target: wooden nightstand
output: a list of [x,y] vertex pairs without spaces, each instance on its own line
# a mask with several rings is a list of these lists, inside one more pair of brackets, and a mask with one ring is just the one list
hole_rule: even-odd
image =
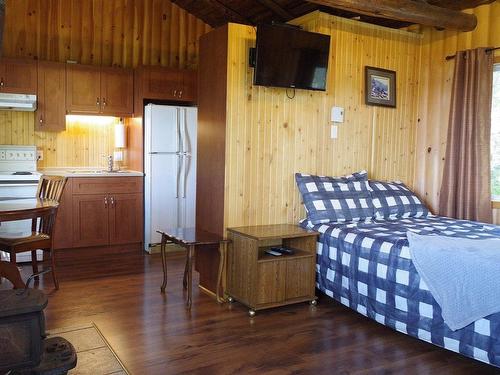
[[[227,268],[227,293],[229,301],[236,300],[250,307],[249,314],[252,318],[258,310],[307,301],[316,304],[315,287],[315,272],[316,242],[318,233],[305,230],[295,225],[274,225],[228,228],[228,238],[232,241],[228,247]],[[295,250],[293,255],[273,256],[265,253],[271,246],[284,246]]]

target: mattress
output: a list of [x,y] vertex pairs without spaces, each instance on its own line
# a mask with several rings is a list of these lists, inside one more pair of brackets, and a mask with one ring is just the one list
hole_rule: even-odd
[[313,225],[305,220],[300,224],[304,227],[320,232],[317,245],[317,288],[327,295],[361,314],[398,331],[475,359],[500,367],[500,313],[496,313],[476,321],[461,329],[453,331],[444,323],[439,306],[434,299],[412,263],[406,236],[407,230],[422,234],[431,233],[452,237],[471,238],[500,238],[500,227],[475,222],[459,220],[436,216],[431,216],[424,218],[409,218],[393,220],[379,220],[356,223]]

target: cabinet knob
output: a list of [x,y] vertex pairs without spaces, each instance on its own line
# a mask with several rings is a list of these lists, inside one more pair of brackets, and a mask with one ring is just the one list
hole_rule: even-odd
[[115,200],[114,202],[114,197],[111,197],[111,204],[114,208]]
[[39,122],[41,126],[43,123],[43,117],[40,117]]
[[96,102],[96,106],[99,106],[100,105],[100,101],[99,97],[97,97]]
[[183,91],[181,89],[179,92],[179,98],[183,97],[182,96]]
[[2,77],[0,80],[0,87],[4,87],[4,81]]
[[105,107],[107,105],[106,100],[106,98],[103,98],[103,107]]
[[107,195],[104,199],[104,205],[106,208],[108,204],[108,200]]
[[173,94],[175,98],[177,95],[177,90],[173,90]]

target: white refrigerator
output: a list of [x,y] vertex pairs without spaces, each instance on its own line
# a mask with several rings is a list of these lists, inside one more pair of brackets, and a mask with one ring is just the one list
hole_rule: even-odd
[[161,237],[156,231],[162,229],[195,227],[196,171],[197,108],[193,107],[173,106],[149,104],[144,107],[144,133],[145,211],[144,250],[150,252],[151,246],[160,243]]

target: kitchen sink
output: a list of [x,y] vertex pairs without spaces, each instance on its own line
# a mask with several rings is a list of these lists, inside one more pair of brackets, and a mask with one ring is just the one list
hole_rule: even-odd
[[74,174],[90,174],[88,175],[95,174],[114,173],[129,173],[129,171],[125,170],[115,170],[111,171],[105,170],[70,170],[67,172]]
[[100,174],[105,172],[102,170],[70,170],[69,173],[78,174]]

